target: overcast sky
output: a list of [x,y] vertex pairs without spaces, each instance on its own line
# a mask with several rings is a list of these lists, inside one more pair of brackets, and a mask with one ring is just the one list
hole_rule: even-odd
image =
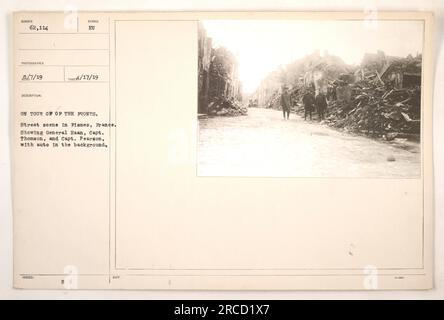
[[239,75],[245,93],[251,93],[256,89],[262,79],[281,65],[285,65],[318,49],[340,57],[348,64],[359,64],[365,52],[375,52],[379,49],[384,51],[388,55],[400,56],[415,55],[422,52],[423,38],[423,21],[378,21],[371,23],[366,23],[362,21],[299,21],[281,20],[277,21],[245,20],[205,20],[203,24],[209,37],[213,38],[213,46],[225,46],[235,55],[239,63]]

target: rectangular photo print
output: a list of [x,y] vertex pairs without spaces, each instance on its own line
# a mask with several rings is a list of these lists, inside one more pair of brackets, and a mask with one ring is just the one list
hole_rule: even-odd
[[403,178],[421,178],[421,124],[422,58],[424,25],[422,20],[203,20],[198,23],[198,129],[197,176],[276,177]]

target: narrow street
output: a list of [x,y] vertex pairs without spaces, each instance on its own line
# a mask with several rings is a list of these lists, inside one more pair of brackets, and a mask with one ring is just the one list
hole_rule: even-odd
[[229,117],[210,117],[199,120],[198,176],[248,176],[271,177],[355,177],[370,178],[397,177],[414,178],[420,176],[420,143],[402,143],[403,148],[392,143],[383,142],[335,130],[314,120],[306,121],[298,115],[290,114],[290,120],[284,120],[280,111],[260,108],[249,108],[247,116]]

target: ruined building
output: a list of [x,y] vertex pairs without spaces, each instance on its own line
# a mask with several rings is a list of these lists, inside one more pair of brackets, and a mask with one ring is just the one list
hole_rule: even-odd
[[230,51],[223,47],[213,48],[211,38],[207,37],[206,31],[203,26],[199,23],[198,40],[198,113],[208,113],[208,107],[213,101],[217,100],[236,101],[241,100],[241,86],[238,77],[238,65],[234,56]]
[[421,86],[421,76],[422,56],[418,55],[415,57],[409,56],[405,58],[386,55],[383,51],[378,51],[376,54],[370,53],[365,54],[360,67],[355,74],[358,81],[369,80],[374,79],[382,84],[386,84],[398,89],[408,87]]
[[198,33],[198,113],[206,113],[206,109],[208,105],[209,101],[209,85],[210,75],[209,77],[212,52],[212,42],[211,38],[207,37],[206,32],[202,25],[199,22]]
[[336,56],[325,53],[322,56],[318,50],[311,54],[299,59],[288,65],[282,67],[271,73],[262,81],[259,87],[251,98],[257,99],[259,106],[275,108],[279,108],[279,98],[282,85],[287,85],[295,95],[299,89],[311,87],[315,89],[316,93],[321,92],[326,94],[329,84],[336,79],[342,74],[346,74],[351,72],[352,68],[346,64],[343,60]]

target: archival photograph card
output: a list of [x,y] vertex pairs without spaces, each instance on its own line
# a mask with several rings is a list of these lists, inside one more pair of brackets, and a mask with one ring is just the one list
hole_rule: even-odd
[[433,288],[433,186],[432,145],[433,15],[425,12],[379,12],[377,17],[356,12],[72,12],[16,12],[13,16],[13,89],[11,137],[13,177],[14,239],[14,287],[28,289],[134,289],[225,290],[397,290]]

